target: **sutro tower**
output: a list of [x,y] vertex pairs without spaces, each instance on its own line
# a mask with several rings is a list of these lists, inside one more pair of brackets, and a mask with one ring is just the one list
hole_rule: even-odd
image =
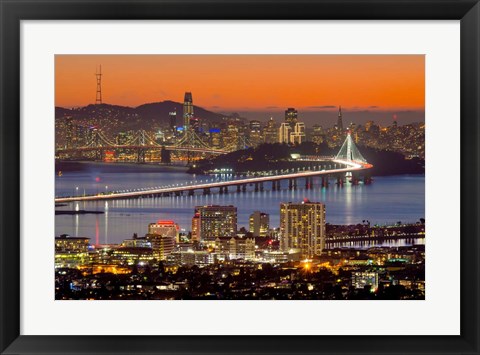
[[101,64],[98,69],[97,67],[96,74],[97,87],[96,92],[96,99],[95,104],[102,104],[102,100],[101,83],[101,75],[102,77],[101,70]]

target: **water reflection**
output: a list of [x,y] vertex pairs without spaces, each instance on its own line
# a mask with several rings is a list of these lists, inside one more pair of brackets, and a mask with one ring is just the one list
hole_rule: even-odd
[[[56,215],[56,235],[65,233],[73,235],[94,238],[102,243],[117,243],[137,232],[140,236],[146,233],[148,224],[159,219],[174,219],[183,229],[190,230],[194,206],[207,204],[234,205],[238,208],[238,227],[248,227],[248,216],[256,209],[270,214],[270,222],[273,227],[279,227],[279,206],[281,202],[300,201],[306,198],[326,204],[326,214],[327,222],[335,224],[353,224],[368,220],[373,224],[381,224],[399,221],[414,222],[424,216],[425,184],[424,176],[395,176],[391,177],[376,177],[372,185],[356,185],[346,184],[341,188],[332,180],[328,188],[321,187],[321,178],[314,178],[312,189],[305,189],[305,180],[298,180],[296,189],[288,190],[288,181],[281,181],[281,191],[271,191],[271,184],[264,184],[265,190],[261,192],[254,192],[254,186],[248,186],[246,192],[237,192],[236,188],[229,188],[228,194],[220,194],[214,189],[210,195],[202,195],[200,191],[192,196],[149,197],[138,199],[95,202],[82,202],[57,209],[80,209],[106,212],[103,215],[86,214],[73,216],[63,215]],[[206,176],[192,176],[182,172],[140,173],[104,173],[96,171],[93,176],[101,176],[101,186],[107,186],[113,190],[186,183],[195,180],[206,180]],[[79,186],[86,189],[86,193],[91,193],[96,184],[91,182],[91,175],[83,172],[70,173],[66,172],[61,178],[57,177],[56,194],[71,193],[72,187]],[[221,176],[214,179],[228,179],[232,176]]]

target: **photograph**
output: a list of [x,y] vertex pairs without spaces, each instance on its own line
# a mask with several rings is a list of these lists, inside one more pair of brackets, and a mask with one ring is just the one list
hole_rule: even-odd
[[55,54],[55,148],[54,163],[55,196],[54,269],[55,301],[81,300],[425,300],[427,286],[425,280],[425,54],[147,54]]

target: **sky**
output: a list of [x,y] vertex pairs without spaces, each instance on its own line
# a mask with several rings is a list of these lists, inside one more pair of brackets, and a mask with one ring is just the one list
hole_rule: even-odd
[[95,73],[100,64],[102,68],[102,97],[104,103],[135,107],[145,103],[170,100],[182,103],[185,91],[192,92],[194,104],[212,111],[226,114],[236,112],[247,118],[264,120],[271,116],[281,118],[288,107],[295,107],[304,121],[334,121],[340,104],[345,118],[360,123],[370,119],[377,121],[393,121],[394,117],[405,123],[424,120],[425,100],[425,59],[423,55],[55,55],[55,105],[63,107],[77,107],[95,103],[96,81]]

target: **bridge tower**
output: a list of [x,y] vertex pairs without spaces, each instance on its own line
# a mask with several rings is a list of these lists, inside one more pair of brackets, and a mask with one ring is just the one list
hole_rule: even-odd
[[96,80],[97,84],[96,93],[96,98],[95,105],[102,104],[102,100],[101,81],[102,74],[101,71],[101,65],[100,65],[96,72]]
[[366,163],[367,161],[366,160],[361,154],[354,142],[349,131],[345,140],[343,144],[335,158],[337,160],[353,161]]

